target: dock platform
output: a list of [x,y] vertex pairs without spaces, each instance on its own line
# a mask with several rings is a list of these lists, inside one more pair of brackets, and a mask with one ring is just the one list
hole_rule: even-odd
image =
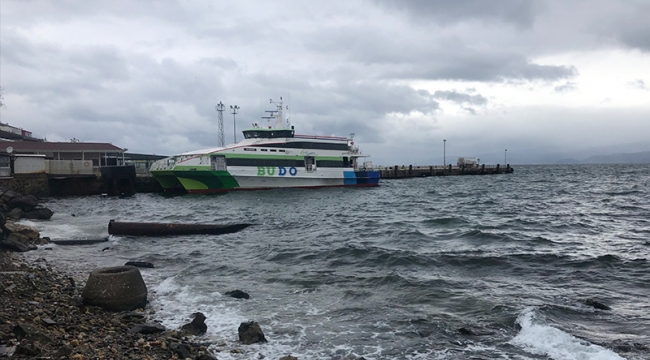
[[508,164],[506,166],[496,165],[487,165],[483,164],[479,166],[464,167],[452,166],[451,164],[447,166],[399,166],[388,167],[379,169],[381,179],[397,179],[418,177],[439,176],[481,175],[506,174],[513,173],[514,169]]

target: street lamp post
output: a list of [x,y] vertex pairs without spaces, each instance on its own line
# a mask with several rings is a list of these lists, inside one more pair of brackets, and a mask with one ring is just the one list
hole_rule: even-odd
[[443,139],[443,165],[446,170],[446,139]]
[[504,154],[504,165],[507,165],[507,149],[505,149]]
[[233,114],[234,133],[234,143],[236,143],[236,115],[238,111],[241,108],[236,105],[230,105],[231,113],[232,114]]

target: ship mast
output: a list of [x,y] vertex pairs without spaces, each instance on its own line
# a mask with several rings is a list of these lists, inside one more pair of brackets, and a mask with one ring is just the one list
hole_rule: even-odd
[[[285,128],[284,126],[283,111],[283,100],[281,96],[279,102],[274,102],[273,99],[270,99],[270,103],[276,105],[276,110],[268,111],[264,111],[270,115],[262,117],[264,119],[274,119],[274,117],[276,121],[275,126],[276,129],[281,129]],[[285,108],[288,109],[288,106]],[[288,119],[287,122],[288,124]]]

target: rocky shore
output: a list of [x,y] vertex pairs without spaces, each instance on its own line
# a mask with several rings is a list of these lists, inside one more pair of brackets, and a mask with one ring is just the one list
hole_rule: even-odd
[[21,260],[18,255],[0,249],[0,306],[3,310],[0,314],[0,357],[54,359],[199,359],[204,360],[216,358],[207,351],[208,344],[192,341],[180,330],[165,331],[162,326],[144,325],[148,314],[142,309],[131,312],[109,312],[97,307],[84,305],[79,295],[83,289],[79,289],[73,278],[58,271],[45,261],[39,259],[34,264]]

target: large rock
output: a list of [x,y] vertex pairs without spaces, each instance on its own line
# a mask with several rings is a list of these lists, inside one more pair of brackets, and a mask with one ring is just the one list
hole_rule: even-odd
[[35,245],[22,243],[22,242],[11,239],[3,239],[5,240],[0,240],[0,249],[4,249],[16,252],[26,252],[32,250],[36,250],[37,248]]
[[23,235],[27,237],[31,241],[36,241],[40,237],[40,233],[35,229],[31,227],[19,224],[9,222],[5,224],[5,227],[9,233],[15,233]]
[[38,199],[33,195],[28,195],[26,196],[17,196],[9,201],[9,206],[13,208],[19,208],[26,212],[33,210],[38,204]]
[[26,211],[24,214],[24,218],[31,219],[45,220],[49,220],[53,215],[53,213],[50,209],[46,208],[37,208],[30,211]]
[[267,342],[261,328],[257,322],[252,321],[248,322],[241,323],[238,329],[239,336],[239,340],[244,344],[262,343]]
[[15,220],[19,220],[24,217],[24,212],[22,209],[18,208],[14,208],[8,213],[7,214],[7,218]]
[[194,318],[193,318],[192,322],[184,325],[181,328],[182,333],[189,335],[200,335],[205,334],[207,330],[207,326],[205,323],[206,318],[204,314],[200,312],[192,314]]
[[3,202],[8,203],[14,198],[17,196],[18,196],[18,194],[12,190],[8,190],[4,192],[1,199]]

